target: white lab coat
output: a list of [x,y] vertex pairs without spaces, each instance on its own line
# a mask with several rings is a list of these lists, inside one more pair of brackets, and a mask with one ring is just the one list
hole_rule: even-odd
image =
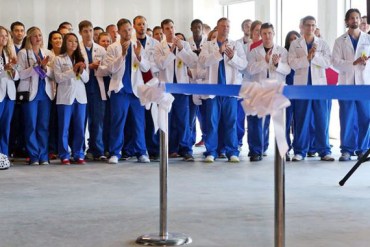
[[156,64],[159,69],[159,81],[166,83],[173,83],[174,73],[176,74],[177,83],[189,83],[189,77],[187,72],[187,68],[196,68],[197,64],[197,55],[192,51],[188,42],[182,41],[183,48],[180,52],[176,47],[176,55],[170,51],[170,48],[167,42],[163,42],[158,44],[155,48],[154,59]]
[[[310,65],[307,56],[308,54],[306,42],[303,36],[291,43],[290,48],[288,54],[288,61],[290,66],[295,72],[294,81],[294,85],[307,85],[308,77],[308,69]],[[315,36],[314,38],[314,42],[317,46],[314,58],[311,61],[311,67],[312,85],[327,85],[327,82],[325,70],[330,67],[331,63],[331,56],[330,49],[327,43],[323,40]]]
[[339,72],[338,85],[370,85],[370,64],[368,61],[365,66],[363,65],[352,65],[355,60],[363,55],[370,56],[370,36],[362,31],[358,42],[357,48],[355,53],[350,37],[347,32],[338,38],[337,38],[334,45],[332,56],[332,61],[333,65]]
[[[124,86],[122,80],[125,72],[125,68],[126,58],[122,56],[122,47],[120,42],[115,42],[108,47],[106,56],[103,61],[103,65],[106,66],[109,72],[112,75],[108,91],[108,95],[110,95],[110,92],[113,91],[117,94]],[[142,76],[142,72],[147,72],[150,68],[150,63],[146,56],[144,49],[141,50],[141,61],[138,60],[134,52],[134,48],[137,44],[131,43],[132,54],[131,63],[131,82],[133,92],[136,97],[138,97],[137,91],[138,87],[144,84]]]
[[[15,74],[13,78],[4,70],[3,69],[0,73],[0,102],[2,102],[7,94],[10,100],[15,100],[16,96],[16,90],[15,83],[14,81],[19,79],[19,74],[17,70],[15,70]],[[5,64],[9,63],[10,59],[6,53],[5,51],[4,54],[5,58],[4,65],[5,67]],[[15,54],[15,49],[14,52],[13,54]]]
[[[242,81],[242,76],[240,71],[245,69],[248,64],[244,50],[240,43],[233,41],[229,40],[228,45],[234,49],[234,55],[232,59],[229,59],[225,54],[222,56],[219,51],[219,47],[216,39],[205,43],[199,57],[199,62],[202,67],[208,69],[206,77],[203,83],[210,84],[218,84],[218,76],[219,62],[224,59],[225,66],[226,84],[228,85],[233,84],[240,85]],[[209,98],[214,98],[214,95],[210,95]]]
[[[254,49],[249,53],[247,71],[251,76],[252,81],[261,82],[267,79],[267,71],[269,71],[269,79],[275,79],[280,82],[285,82],[285,77],[290,73],[291,69],[288,63],[288,53],[286,49],[278,45],[274,45],[269,62],[268,64],[265,60],[266,52],[262,44]],[[274,54],[281,55],[280,61],[277,67],[273,64],[272,57]]]
[[144,50],[146,54],[146,56],[150,63],[150,70],[153,76],[157,74],[158,74],[159,70],[155,62],[154,58],[155,48],[159,43],[156,39],[152,38],[147,35],[146,34],[146,38],[145,49]]
[[[102,62],[106,54],[106,53],[105,49],[101,46],[95,43],[93,43],[92,50],[93,48],[92,54],[92,58],[93,62],[97,60],[101,61]],[[95,70],[95,75],[97,80],[102,100],[106,100],[106,93],[108,89],[105,89],[103,77],[99,76],[96,75],[97,74],[97,70]],[[80,42],[81,52],[85,60],[88,64],[88,58],[86,50],[84,45],[83,42]],[[90,70],[87,65],[86,71],[90,74]]]
[[[192,77],[190,78],[190,82],[193,83],[197,83],[197,81],[201,80],[201,76],[198,75],[199,69],[198,70],[199,65],[198,58],[197,60],[197,66],[194,68],[192,68],[190,69]],[[197,47],[192,36],[188,40],[190,47],[192,51],[197,50]],[[200,43],[200,49],[202,49],[205,42],[207,41],[207,37],[206,36],[202,36],[202,39]]]
[[[242,37],[240,40],[239,38],[236,42],[240,43],[243,48],[244,51],[246,56],[247,61],[248,61],[249,63],[248,58],[250,51],[250,46],[252,43],[251,39],[248,43],[244,44],[244,41]],[[243,77],[243,82],[250,82],[252,81],[252,77],[247,71],[247,69],[243,69],[245,70],[239,71],[242,73]]]
[[[75,99],[76,99],[78,103],[83,104],[87,104],[87,98],[86,91],[84,83],[87,83],[89,80],[89,74],[85,68],[80,76],[80,79],[77,79],[76,74],[73,70],[73,64],[70,58],[67,54],[63,54],[56,57],[54,61],[54,69],[55,79],[58,84],[57,92],[57,96],[56,105],[72,105]],[[86,66],[88,62],[85,60]]]
[[[36,97],[38,89],[39,77],[37,73],[33,68],[33,64],[37,63],[37,59],[33,51],[31,50],[22,49],[18,54],[18,69],[20,80],[19,87],[18,85],[17,91],[30,91],[30,102]],[[53,68],[48,63],[47,67],[47,71],[45,81],[45,89],[46,93],[52,101],[55,97],[55,88],[54,75]],[[50,51],[45,49],[41,49],[42,56],[45,58],[47,56],[51,57],[53,56]],[[29,59],[29,64],[27,61],[27,52]]]

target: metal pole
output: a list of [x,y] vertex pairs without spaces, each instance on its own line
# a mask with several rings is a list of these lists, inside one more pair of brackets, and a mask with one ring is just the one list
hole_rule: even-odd
[[160,185],[160,235],[163,239],[167,238],[168,234],[167,229],[167,186],[168,176],[167,178],[168,170],[168,149],[167,145],[168,141],[168,136],[164,131],[160,130]]
[[275,140],[275,247],[285,247],[285,157],[280,157],[279,151]]
[[160,165],[159,170],[160,174],[160,229],[159,234],[149,234],[143,235],[137,238],[136,243],[148,246],[176,246],[190,244],[192,241],[192,239],[184,234],[180,233],[168,233],[167,228],[167,207],[168,169],[168,116],[169,115],[165,114],[165,123],[167,123],[166,132],[161,130],[160,131]]

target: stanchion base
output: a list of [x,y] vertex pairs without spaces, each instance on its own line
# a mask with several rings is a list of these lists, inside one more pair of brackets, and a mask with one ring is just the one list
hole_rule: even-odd
[[157,234],[149,234],[141,236],[137,238],[136,243],[139,244],[147,246],[177,246],[189,244],[193,241],[192,240],[191,238],[181,233],[168,233],[167,237],[162,237]]

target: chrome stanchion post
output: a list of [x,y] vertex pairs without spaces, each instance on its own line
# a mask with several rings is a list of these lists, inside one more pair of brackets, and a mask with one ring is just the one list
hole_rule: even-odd
[[[275,162],[274,160],[275,166],[275,247],[285,247],[285,156],[281,158],[276,140],[275,141]],[[284,112],[284,127],[285,125],[285,110]]]
[[174,246],[185,245],[191,243],[192,239],[184,234],[180,233],[168,233],[167,228],[167,203],[168,169],[168,116],[169,115],[165,114],[165,122],[167,125],[167,132],[160,130],[160,170],[159,168],[160,176],[160,230],[159,234],[151,234],[143,235],[137,238],[136,243],[148,246]]

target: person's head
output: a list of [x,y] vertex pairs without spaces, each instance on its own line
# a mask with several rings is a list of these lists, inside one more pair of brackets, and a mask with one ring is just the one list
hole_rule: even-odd
[[61,54],[65,54],[66,53],[70,55],[71,54],[73,59],[75,63],[82,62],[84,62],[84,59],[82,55],[78,38],[76,34],[72,33],[69,33],[64,36],[64,37],[61,49]]
[[207,24],[203,23],[203,34],[207,36],[208,36],[209,32],[213,31],[212,30],[211,27]]
[[289,51],[290,46],[291,42],[299,38],[300,38],[301,35],[296,31],[293,30],[287,33],[289,34],[286,35],[285,42],[285,49]]
[[108,47],[112,42],[111,38],[109,34],[110,33],[104,32],[103,32],[99,34],[97,43],[106,49],[108,48]]
[[209,32],[207,37],[207,41],[210,41],[216,39],[218,35],[217,29],[215,29]]
[[360,27],[361,19],[361,14],[359,10],[357,9],[348,9],[344,18],[344,22],[345,22],[347,28],[353,29],[357,29]]
[[253,42],[256,42],[260,40],[261,38],[260,34],[260,30],[262,23],[261,21],[257,20],[256,20],[252,22],[250,31],[251,33],[251,38]]
[[70,33],[69,29],[67,27],[61,26],[63,27],[59,27],[57,31],[59,31],[62,35],[64,38],[65,34]]
[[13,51],[14,50],[13,43],[12,41],[10,32],[4,27],[2,26],[0,26],[0,46],[7,55],[7,56],[11,58],[15,57],[15,55]]
[[218,38],[228,38],[229,33],[230,29],[230,22],[227,18],[223,17],[217,21],[217,24]]
[[[22,44],[22,48],[28,49],[32,49],[33,47],[42,48],[43,46],[43,38],[41,30],[37,27],[34,26],[30,28],[27,31],[26,35],[25,40]],[[24,43],[24,47],[23,45]]]
[[52,50],[60,49],[62,45],[63,39],[63,37],[61,33],[57,31],[53,31],[49,33],[48,42],[48,44],[47,49]]
[[[118,29],[118,33],[120,36],[122,41],[128,41],[131,39],[132,33],[132,27],[131,22],[127,19],[123,18],[119,20],[117,24]],[[113,37],[112,40],[113,42]]]
[[193,37],[194,37],[198,38],[202,36],[203,32],[203,25],[202,21],[198,19],[194,19],[191,23],[191,27],[190,29],[193,35]]
[[107,31],[110,35],[113,43],[117,41],[118,35],[118,27],[116,25],[112,24],[108,25],[106,28],[106,33]]
[[347,28],[352,29],[358,29],[360,25],[361,21],[361,14],[359,10],[354,8],[352,8],[348,10],[345,15],[345,23]]
[[153,35],[153,30],[151,28],[147,28],[146,31],[146,35],[148,35],[150,37],[154,36]]
[[161,26],[163,33],[166,37],[167,42],[168,41],[171,41],[175,36],[176,30],[175,32],[174,22],[170,19],[166,19],[161,22]]
[[314,36],[314,32],[316,28],[316,19],[312,16],[307,16],[302,19],[303,31],[304,36]]
[[314,32],[315,36],[320,38],[321,36],[320,30],[317,26]]
[[153,38],[159,41],[160,43],[163,39],[163,35],[162,28],[159,26],[155,26],[153,29]]
[[241,25],[241,28],[244,34],[244,36],[250,37],[251,35],[251,27],[252,21],[249,19],[247,19],[243,21]]
[[99,34],[104,32],[104,29],[98,26],[97,26],[93,28],[93,39],[95,43],[98,43],[98,38]]
[[361,31],[366,32],[368,32],[369,28],[369,24],[367,22],[367,16],[362,16],[360,26]]
[[138,15],[140,16],[136,16],[133,20],[133,27],[135,30],[137,37],[142,38],[144,38],[146,34],[147,26],[147,22],[146,17]]
[[274,28],[272,24],[270,23],[263,23],[261,26],[261,27],[260,31],[263,44],[265,47],[270,48],[273,46],[273,41],[275,34]]
[[59,26],[58,31],[60,28],[64,28],[68,29],[68,32],[73,32],[73,28],[72,24],[66,21],[64,22],[62,22]]
[[87,20],[84,20],[80,22],[78,26],[79,28],[79,34],[81,35],[83,43],[88,42],[93,42],[93,26],[91,22]]
[[25,35],[25,28],[24,24],[18,21],[12,23],[10,28],[12,37],[15,44],[21,44],[23,39],[24,39]]
[[186,39],[184,35],[185,34],[180,33],[176,33],[175,36],[180,39],[184,41],[186,41]]

